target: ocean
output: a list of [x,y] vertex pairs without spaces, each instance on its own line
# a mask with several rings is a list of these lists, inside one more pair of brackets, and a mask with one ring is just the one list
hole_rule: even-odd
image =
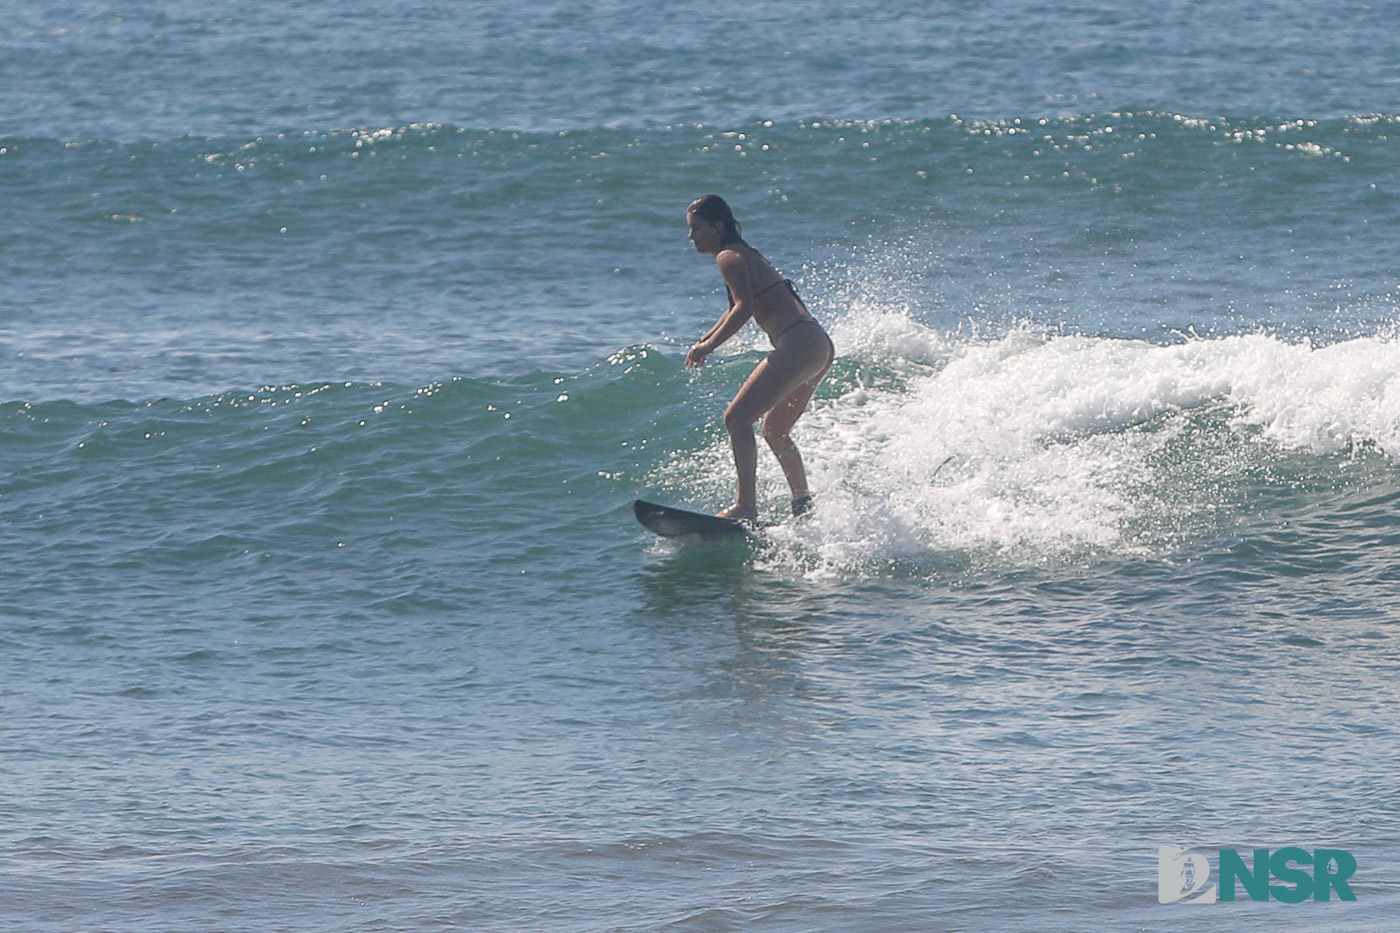
[[[11,4],[0,42],[0,803],[0,928],[19,931],[804,931],[1391,930],[1400,906],[1400,99],[1400,4],[1292,2],[763,2],[723,9],[692,2],[158,2]],[[819,509],[750,543],[660,541],[632,520],[636,497],[713,511],[734,494],[722,410],[769,345],[751,325],[695,371],[684,353],[725,308],[720,276],[686,239],[685,206],[710,191],[730,200],[749,240],[793,280],[838,347],[836,364],[797,428]],[[1194,857],[1184,885],[1225,894],[1222,851],[1349,852],[1353,899],[1288,901],[1303,885],[1277,869],[1270,900],[1188,904],[1164,879]],[[760,450],[759,494],[765,518],[782,516],[788,493],[772,456]]]

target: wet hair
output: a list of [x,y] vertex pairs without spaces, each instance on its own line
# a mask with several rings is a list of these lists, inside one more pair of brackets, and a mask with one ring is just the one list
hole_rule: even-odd
[[708,194],[697,199],[689,205],[687,212],[711,223],[718,223],[722,225],[721,246],[727,246],[737,243],[744,243],[740,226],[727,202],[720,196],[715,194]]

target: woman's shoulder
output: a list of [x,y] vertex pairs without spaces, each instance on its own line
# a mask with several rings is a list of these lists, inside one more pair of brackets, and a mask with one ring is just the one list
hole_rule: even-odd
[[771,268],[771,265],[765,257],[754,248],[745,242],[739,242],[725,247],[718,253],[716,259],[721,266],[742,264],[746,267],[757,269]]
[[747,268],[754,253],[751,247],[745,249],[746,245],[732,244],[721,249],[716,255],[716,263],[722,270],[729,269]]

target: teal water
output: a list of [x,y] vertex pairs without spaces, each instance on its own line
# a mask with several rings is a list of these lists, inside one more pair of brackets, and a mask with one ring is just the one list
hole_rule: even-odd
[[[1396,50],[1392,5],[1172,4],[1126,11],[1113,4],[759,4],[747,32],[697,6],[432,4],[157,4],[140,13],[76,1],[19,11],[0,49],[0,173],[8,221],[0,236],[0,773],[0,927],[28,930],[812,930],[1389,929],[1397,898],[1397,503],[1400,499]],[[754,545],[670,545],[635,526],[633,497],[715,509],[732,494],[722,408],[767,347],[750,328],[698,372],[683,369],[684,350],[722,309],[718,276],[685,240],[684,205],[712,189],[730,197],[750,239],[792,277],[834,337],[840,357],[798,433],[822,507]],[[1158,904],[1157,848],[1342,847],[1357,856],[1356,903]],[[769,459],[759,465],[763,511],[784,509],[782,478]]]

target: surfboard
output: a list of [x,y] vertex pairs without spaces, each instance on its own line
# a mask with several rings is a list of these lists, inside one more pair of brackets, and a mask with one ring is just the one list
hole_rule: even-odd
[[634,513],[641,524],[659,536],[671,538],[739,539],[754,536],[755,527],[742,521],[676,508],[640,500],[634,500]]

